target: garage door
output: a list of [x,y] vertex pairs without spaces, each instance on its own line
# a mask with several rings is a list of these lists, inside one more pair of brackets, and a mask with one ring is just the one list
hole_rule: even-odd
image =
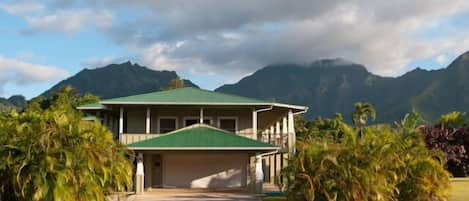
[[172,153],[170,154],[163,154],[163,186],[168,187],[193,188],[222,188],[245,187],[246,183],[247,175],[246,171],[248,158],[248,154],[230,153],[221,154],[217,153]]

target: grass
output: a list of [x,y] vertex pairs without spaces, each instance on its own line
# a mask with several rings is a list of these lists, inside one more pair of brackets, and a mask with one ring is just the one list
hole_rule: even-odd
[[[449,201],[465,201],[469,200],[469,178],[458,178],[454,179],[451,179],[451,186],[450,197]],[[278,195],[274,195],[272,196],[267,196],[262,199],[264,201],[286,201],[285,197]]]
[[451,184],[450,201],[464,201],[469,200],[469,178],[456,178],[451,180]]

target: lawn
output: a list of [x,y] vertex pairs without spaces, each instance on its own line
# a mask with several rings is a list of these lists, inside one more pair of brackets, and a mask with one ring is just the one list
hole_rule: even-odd
[[[451,180],[451,184],[450,201],[465,201],[469,200],[469,178],[456,178],[458,179],[453,179]],[[268,196],[261,199],[264,201],[283,201],[287,200],[284,197],[280,196]]]

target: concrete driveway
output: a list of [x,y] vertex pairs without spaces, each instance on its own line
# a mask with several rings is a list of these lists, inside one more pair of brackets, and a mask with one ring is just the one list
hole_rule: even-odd
[[260,197],[250,193],[244,190],[222,190],[212,191],[208,190],[188,189],[156,189],[146,192],[142,195],[132,195],[128,197],[127,201],[261,201]]

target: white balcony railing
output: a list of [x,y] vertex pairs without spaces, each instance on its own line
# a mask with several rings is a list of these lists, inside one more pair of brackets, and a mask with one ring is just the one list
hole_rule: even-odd
[[119,141],[123,144],[128,144],[139,141],[144,140],[158,136],[162,135],[160,134],[134,134],[127,133],[123,134],[120,134],[119,137]]

